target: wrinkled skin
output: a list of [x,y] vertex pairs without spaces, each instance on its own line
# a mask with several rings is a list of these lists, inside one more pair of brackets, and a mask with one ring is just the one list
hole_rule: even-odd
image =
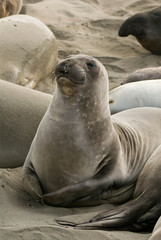
[[134,15],[126,20],[125,21],[120,28],[118,33],[120,37],[125,37],[129,35],[131,35],[135,36],[139,43],[147,50],[155,54],[161,55],[161,27],[160,29],[161,23],[161,7],[155,9],[154,10],[143,13],[139,13]]
[[39,126],[22,170],[22,176],[23,182],[27,190],[33,197],[37,201],[44,202],[51,205],[63,207],[86,206],[92,206],[104,203],[115,203],[119,205],[109,212],[104,212],[93,218],[87,223],[78,224],[65,222],[61,221],[60,223],[75,226],[79,228],[92,229],[98,228],[109,229],[120,229],[138,231],[149,231],[153,228],[161,213],[161,158],[161,109],[155,108],[139,108],[133,109],[116,114],[111,117],[109,109],[108,76],[104,67],[97,59],[84,55],[77,55],[70,57],[56,65],[55,70],[55,74],[57,81],[57,87],[52,102],[47,111]]

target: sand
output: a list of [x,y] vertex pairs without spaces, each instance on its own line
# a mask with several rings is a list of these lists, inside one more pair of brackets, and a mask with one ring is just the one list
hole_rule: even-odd
[[156,7],[160,6],[160,1],[146,0],[128,0],[130,1],[122,0],[43,0],[45,1],[24,0],[25,5],[23,10],[26,14],[37,17],[37,18],[45,23],[54,33],[58,41],[59,49],[59,59],[62,59],[71,54],[75,54],[82,53],[91,55],[95,57],[103,63],[108,71],[110,82],[110,90],[118,86],[123,79],[130,73],[138,69],[146,67],[153,67],[161,65],[161,57],[154,55],[147,51],[136,41],[135,37],[131,36],[124,38],[118,37],[118,30],[124,20],[128,17],[138,12],[151,10]]
[[[67,55],[81,53],[92,55],[101,61],[105,66],[108,71],[110,80],[110,90],[120,84],[128,74],[138,69],[148,67],[155,67],[161,65],[161,57],[152,54],[141,47],[134,37],[122,38],[118,37],[118,30],[122,22],[128,17],[138,12],[152,9],[160,5],[160,0],[153,1],[153,0],[87,0],[43,0],[45,1],[24,0],[24,5],[21,13],[27,14],[36,17],[47,25],[54,33],[57,39],[59,47],[59,59],[64,59]],[[21,182],[21,168],[16,169],[0,169],[0,226],[0,239],[11,240],[32,240],[54,240],[99,240],[147,240],[151,234],[145,234],[133,233],[126,231],[90,231],[78,230],[71,227],[64,227],[57,224],[55,219],[62,219],[79,222],[86,221],[99,212],[105,210],[110,209],[113,205],[103,205],[95,207],[81,208],[58,208],[47,206],[43,206],[35,202],[24,189]],[[52,92],[53,88],[49,80],[48,85],[47,92]]]
[[113,205],[103,205],[95,207],[79,208],[58,208],[45,205],[43,206],[40,204],[35,202],[24,189],[24,188],[21,182],[21,167],[16,169],[0,169],[0,203],[1,207],[0,222],[0,239],[7,240],[32,240],[91,240],[99,240],[97,239],[106,240],[133,240],[131,239],[140,240],[145,240],[149,238],[149,234],[141,234],[121,231],[106,231],[78,230],[71,227],[65,227],[61,226],[56,223],[55,219],[60,219],[78,222],[87,221],[91,217],[97,214],[97,213],[106,209],[111,209]]

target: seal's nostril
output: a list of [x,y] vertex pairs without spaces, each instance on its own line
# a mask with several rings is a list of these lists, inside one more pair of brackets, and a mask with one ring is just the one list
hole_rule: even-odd
[[59,74],[64,75],[68,74],[69,67],[69,63],[68,65],[65,61],[61,61],[63,62],[58,63],[55,68],[54,71],[56,76],[57,75],[61,75]]
[[64,67],[64,72],[67,73],[68,71],[68,65],[66,63]]

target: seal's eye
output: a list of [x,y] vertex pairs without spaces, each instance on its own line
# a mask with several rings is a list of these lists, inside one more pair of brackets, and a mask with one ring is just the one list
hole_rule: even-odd
[[95,67],[94,63],[90,62],[87,62],[86,64],[89,69],[91,69]]
[[152,21],[153,19],[154,24],[158,24],[160,27],[161,19],[161,14],[158,12],[153,12],[152,17]]
[[153,17],[160,17],[161,15],[159,12],[153,12],[152,16],[153,14]]
[[157,13],[153,13],[153,16],[158,17],[160,15]]

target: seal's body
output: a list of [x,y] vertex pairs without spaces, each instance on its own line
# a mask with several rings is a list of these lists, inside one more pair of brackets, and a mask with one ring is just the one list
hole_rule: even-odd
[[[70,57],[56,65],[55,71],[55,75],[57,79],[57,87],[50,105],[39,126],[24,165],[22,174],[25,186],[29,192],[36,200],[45,202],[55,206],[90,206],[107,202],[120,204],[128,200],[127,204],[120,206],[109,213],[106,212],[92,219],[92,223],[81,224],[77,226],[86,228],[91,227],[113,227],[140,230],[151,229],[154,224],[158,219],[161,208],[160,184],[161,180],[159,173],[161,166],[160,158],[161,146],[161,109],[157,108],[138,108],[129,110],[116,114],[111,117],[109,109],[108,76],[104,67],[97,59],[84,55],[78,55]],[[157,190],[155,187],[157,182]]]
[[25,15],[14,15],[1,19],[0,20],[0,34],[1,38],[0,45],[0,78],[7,81],[32,88],[34,88],[38,82],[45,79],[52,71],[57,61],[57,57],[58,51],[57,43],[54,35],[48,27],[44,23],[33,17]]
[[148,80],[152,80],[161,79],[161,67],[152,67],[150,68],[145,68],[137,70],[127,76],[127,78],[120,84],[122,85],[128,83],[139,81]]
[[43,93],[20,86],[6,81],[0,80],[0,168],[9,168],[22,166],[25,160],[26,156],[28,152],[38,126],[51,100],[51,95]]
[[111,114],[114,114],[128,109],[140,107],[156,107],[161,108],[161,80],[157,79],[159,80],[151,80],[136,82],[134,82],[122,85],[114,89],[109,92],[109,103]]

